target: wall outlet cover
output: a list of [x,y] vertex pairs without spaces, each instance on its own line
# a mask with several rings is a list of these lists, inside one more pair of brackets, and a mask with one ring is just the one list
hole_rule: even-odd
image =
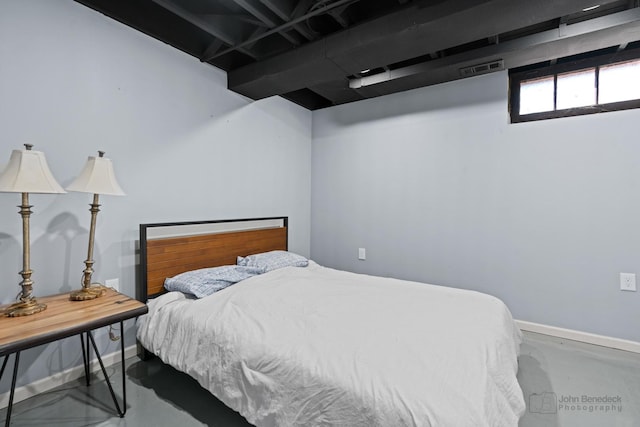
[[624,291],[636,291],[636,275],[633,273],[620,273],[620,289]]

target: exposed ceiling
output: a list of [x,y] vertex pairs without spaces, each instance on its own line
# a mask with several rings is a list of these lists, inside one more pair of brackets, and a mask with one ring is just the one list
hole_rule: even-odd
[[255,100],[278,95],[312,110],[504,69],[519,67],[611,47],[622,50],[640,40],[640,0],[371,0],[75,0],[228,72],[228,88]]

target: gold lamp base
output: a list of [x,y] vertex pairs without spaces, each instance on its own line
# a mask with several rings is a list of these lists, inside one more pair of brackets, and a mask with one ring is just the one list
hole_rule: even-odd
[[25,302],[18,302],[13,304],[7,308],[5,312],[6,316],[11,317],[15,317],[26,316],[38,313],[43,311],[47,308],[46,304],[42,304],[37,302],[35,298]]
[[70,296],[70,300],[74,301],[78,301],[91,300],[103,296],[106,292],[107,288],[97,282],[88,287],[83,287],[82,289],[71,292]]

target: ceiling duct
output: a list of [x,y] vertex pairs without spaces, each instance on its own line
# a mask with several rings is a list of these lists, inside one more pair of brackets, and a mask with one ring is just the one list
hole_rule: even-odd
[[477,65],[461,68],[459,70],[461,77],[468,77],[476,75],[485,74],[497,71],[505,70],[504,61],[503,59],[497,60]]

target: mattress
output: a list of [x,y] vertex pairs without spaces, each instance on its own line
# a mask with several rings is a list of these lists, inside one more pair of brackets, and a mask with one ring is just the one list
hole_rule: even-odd
[[143,346],[166,363],[191,376],[220,400],[257,426],[348,426],[352,427],[429,426],[516,426],[525,409],[523,394],[516,379],[518,354],[521,334],[505,304],[497,298],[477,292],[334,270],[312,263],[306,268],[288,267],[250,278],[202,299],[193,299],[181,293],[170,292],[148,302],[149,313],[139,319],[137,335]]

